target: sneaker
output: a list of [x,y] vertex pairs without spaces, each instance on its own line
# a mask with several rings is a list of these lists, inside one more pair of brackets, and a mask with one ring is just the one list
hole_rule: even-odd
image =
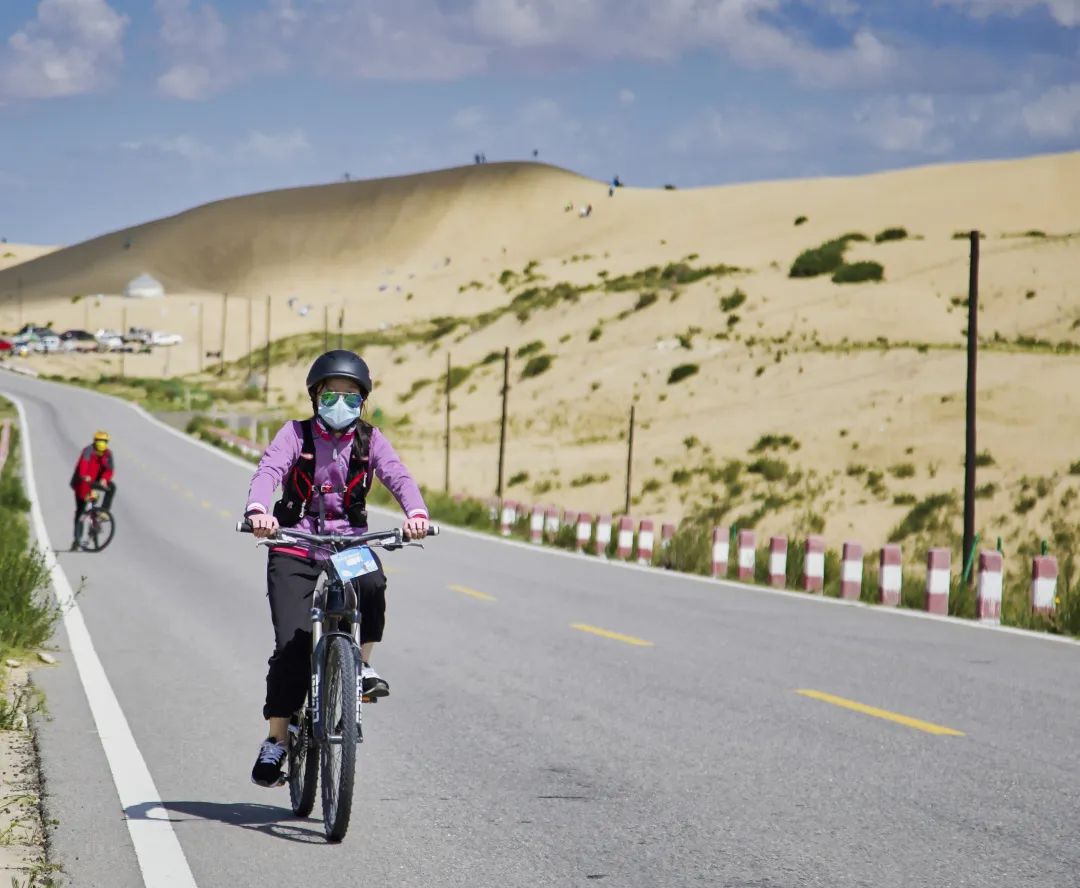
[[262,744],[257,760],[252,770],[252,780],[255,784],[269,788],[282,785],[287,780],[282,771],[286,753],[286,746],[268,737]]
[[71,545],[71,551],[80,551],[81,547],[78,539],[74,539]]
[[388,696],[390,692],[388,682],[379,675],[369,663],[363,662],[361,667],[362,691],[365,697],[379,698]]

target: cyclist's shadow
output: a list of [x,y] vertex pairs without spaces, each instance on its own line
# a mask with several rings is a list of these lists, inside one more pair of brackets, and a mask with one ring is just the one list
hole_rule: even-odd
[[326,844],[325,832],[320,825],[313,829],[305,825],[316,821],[297,817],[287,808],[244,802],[224,803],[204,801],[163,801],[155,803],[143,803],[131,806],[124,811],[128,819],[139,820],[166,821],[174,826],[195,821],[213,821],[263,833],[273,837],[306,844]]

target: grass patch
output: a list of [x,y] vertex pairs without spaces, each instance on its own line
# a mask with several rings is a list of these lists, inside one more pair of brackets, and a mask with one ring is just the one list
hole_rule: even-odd
[[600,339],[602,335],[602,327],[598,325],[591,329],[588,338],[588,342],[594,342]]
[[983,451],[976,454],[975,461],[975,465],[978,467],[987,467],[995,465],[995,460],[989,451]]
[[912,478],[915,474],[915,467],[910,463],[903,463],[892,466],[889,470],[890,474],[899,479]]
[[721,310],[725,312],[730,312],[735,310],[745,303],[747,298],[746,294],[738,288],[734,292],[727,296],[721,298],[720,303]]
[[685,364],[674,367],[670,372],[667,382],[669,385],[677,383],[685,379],[695,375],[699,372],[699,367],[695,364]]
[[529,473],[526,471],[521,471],[516,473],[511,476],[507,483],[510,488],[527,482],[529,478]]
[[948,526],[947,517],[943,513],[953,507],[955,498],[952,494],[931,494],[914,505],[901,521],[890,533],[889,542],[900,542],[909,537],[920,534],[944,529]]
[[884,269],[882,265],[874,261],[862,261],[849,264],[841,264],[834,272],[831,279],[834,283],[858,283],[871,281],[876,282],[883,280]]
[[588,473],[575,478],[570,481],[571,488],[578,488],[606,482],[610,479],[610,475],[606,473],[599,475]]
[[762,453],[769,450],[789,449],[796,452],[801,446],[798,440],[789,434],[767,434],[760,437],[750,450],[751,453]]
[[17,427],[12,426],[8,458],[0,471],[0,652],[11,654],[41,646],[50,638],[60,612],[48,599],[49,575],[42,553],[35,547],[31,547],[27,517],[30,503],[25,494],[19,473],[19,435]]
[[824,274],[830,274],[838,270],[843,263],[845,252],[851,241],[866,241],[865,235],[850,233],[824,243],[817,247],[805,250],[794,261],[789,272],[789,277],[794,278],[814,277]]
[[529,359],[522,371],[521,375],[521,379],[533,378],[542,374],[550,368],[554,359],[549,355],[538,355]]
[[908,237],[908,233],[904,227],[891,227],[883,230],[874,236],[874,242],[879,244],[885,242],[903,240]]
[[747,465],[747,471],[752,474],[757,474],[761,476],[766,480],[772,482],[780,480],[787,476],[789,469],[787,463],[782,460],[763,457],[761,457]]
[[514,357],[521,358],[542,352],[545,347],[543,341],[532,341],[518,348]]

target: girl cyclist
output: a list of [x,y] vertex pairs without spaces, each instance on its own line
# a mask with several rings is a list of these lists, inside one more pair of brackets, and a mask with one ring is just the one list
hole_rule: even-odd
[[[407,540],[426,536],[429,514],[417,484],[382,433],[361,419],[362,406],[373,388],[368,367],[359,356],[343,349],[323,353],[313,364],[305,380],[314,415],[310,419],[286,422],[268,446],[252,478],[245,513],[257,537],[267,538],[280,526],[292,526],[310,533],[360,534],[367,530],[366,495],[375,476],[392,493],[407,516],[402,529]],[[273,548],[268,556],[267,577],[269,603],[275,634],[275,649],[269,660],[263,714],[269,723],[268,737],[262,744],[251,775],[254,783],[268,787],[282,784],[289,718],[304,702],[309,676],[311,600],[322,565],[305,546],[286,546]],[[388,696],[390,686],[370,665],[374,644],[382,639],[385,620],[385,592],[387,581],[380,565],[377,571],[354,580],[361,614],[362,685],[365,696]],[[284,489],[280,501],[270,508],[276,487]]]

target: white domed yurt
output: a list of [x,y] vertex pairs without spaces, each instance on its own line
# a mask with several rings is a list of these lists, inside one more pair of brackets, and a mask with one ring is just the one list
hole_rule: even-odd
[[143,273],[128,282],[124,291],[125,298],[160,298],[166,294],[162,283],[148,273]]

